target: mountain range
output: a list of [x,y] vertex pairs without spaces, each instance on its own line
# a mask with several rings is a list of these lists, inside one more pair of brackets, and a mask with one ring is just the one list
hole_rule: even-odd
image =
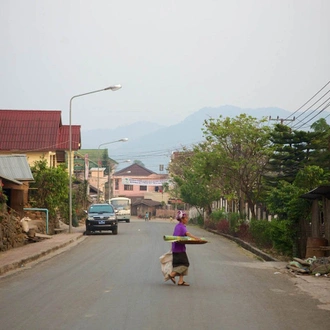
[[[82,127],[82,149],[97,149],[100,145],[110,141],[116,141],[122,138],[128,138],[128,142],[114,143],[102,146],[102,148],[108,148],[109,157],[118,162],[117,170],[130,166],[125,161],[129,159],[132,161],[138,160],[142,162],[145,167],[157,173],[166,173],[166,169],[173,151],[182,150],[183,146],[189,147],[202,141],[203,137],[202,129],[204,120],[212,118],[227,117],[233,118],[243,113],[259,119],[265,117],[272,120],[272,124],[279,123],[282,118],[286,124],[285,118],[292,121],[292,112],[280,108],[272,107],[251,109],[247,107],[243,109],[232,105],[227,105],[218,107],[205,107],[190,115],[182,121],[170,126],[163,126],[156,123],[148,122],[137,122],[130,125],[117,127],[113,129],[102,129],[84,130]],[[310,124],[321,118],[325,118],[325,114],[321,113],[312,120]],[[309,112],[303,112],[303,119],[313,112],[310,109]],[[160,171],[160,165],[164,165],[164,172]],[[294,114],[297,118],[302,112],[298,112]],[[326,115],[330,114],[326,111]]]

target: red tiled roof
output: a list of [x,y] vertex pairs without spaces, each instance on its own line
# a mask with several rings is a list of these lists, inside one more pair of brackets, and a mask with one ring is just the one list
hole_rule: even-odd
[[[69,125],[64,125],[59,128],[59,132],[57,142],[57,150],[69,150]],[[76,150],[80,149],[81,145],[81,137],[80,130],[81,126],[79,125],[71,125],[72,135],[72,150]]]
[[[61,115],[61,111],[27,110],[0,110],[0,150],[7,151],[38,151],[61,150],[69,150],[69,125],[62,126]],[[72,149],[77,151],[80,147],[80,126],[72,126]]]

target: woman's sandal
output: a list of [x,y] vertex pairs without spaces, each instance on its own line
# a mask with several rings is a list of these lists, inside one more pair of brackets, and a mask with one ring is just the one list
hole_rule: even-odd
[[175,278],[173,277],[169,274],[168,275],[169,279],[174,283],[172,284],[176,284]]
[[178,283],[178,286],[190,286],[190,284],[183,281],[182,283]]

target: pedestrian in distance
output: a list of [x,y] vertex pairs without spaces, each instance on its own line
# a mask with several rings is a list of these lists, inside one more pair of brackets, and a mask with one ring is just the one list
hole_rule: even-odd
[[145,221],[148,221],[149,219],[149,214],[150,213],[146,212],[145,217]]
[[[173,258],[172,263],[173,267],[172,271],[168,276],[175,285],[176,283],[175,277],[179,275],[178,286],[189,286],[190,284],[184,281],[184,276],[188,275],[189,262],[188,257],[186,251],[186,245],[178,242],[172,242],[172,252]],[[188,215],[183,211],[179,210],[176,215],[176,219],[179,223],[174,228],[173,236],[188,236],[196,240],[202,240],[199,238],[187,231],[186,225],[188,222]]]

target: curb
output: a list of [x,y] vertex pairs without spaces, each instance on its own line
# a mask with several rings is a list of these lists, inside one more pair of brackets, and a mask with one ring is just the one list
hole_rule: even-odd
[[265,261],[273,261],[278,262],[279,260],[269,255],[253,246],[246,242],[240,239],[227,234],[220,233],[214,230],[206,229],[209,232],[222,236],[235,242],[242,247],[247,250],[258,256],[264,260]]
[[0,276],[1,276],[10,271],[16,270],[16,269],[24,267],[27,263],[37,260],[55,251],[65,247],[73,243],[83,237],[83,233],[81,233],[81,234],[72,238],[71,238],[67,241],[51,247],[45,247],[43,250],[41,247],[40,252],[39,252],[32,254],[29,256],[23,257],[20,259],[16,261],[10,262],[1,266],[0,267]]

